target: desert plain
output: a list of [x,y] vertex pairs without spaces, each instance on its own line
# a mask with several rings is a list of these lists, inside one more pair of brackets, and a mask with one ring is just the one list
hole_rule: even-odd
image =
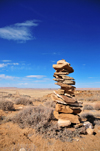
[[[82,101],[83,103],[82,112],[78,114],[81,118],[82,122],[87,121],[91,122],[93,126],[94,133],[92,135],[79,133],[79,129],[75,130],[75,127],[71,128],[69,127],[63,130],[59,129],[56,129],[55,126],[57,122],[58,121],[54,120],[52,125],[51,118],[51,112],[53,109],[55,105],[51,98],[51,94],[52,94],[54,90],[52,89],[29,89],[9,88],[0,88],[0,151],[73,151],[100,151],[100,89],[76,89],[75,92],[75,97],[78,101]],[[73,134],[72,131],[76,131]],[[35,107],[34,112],[33,111],[33,107],[34,109]],[[37,122],[40,121],[40,123]],[[45,120],[45,125],[44,123]]]

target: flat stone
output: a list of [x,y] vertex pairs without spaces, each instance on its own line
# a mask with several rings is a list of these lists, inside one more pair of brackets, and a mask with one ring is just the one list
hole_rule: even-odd
[[53,80],[59,82],[63,82],[64,80],[60,78],[56,78],[54,79],[53,77]]
[[58,82],[54,84],[58,85],[62,87],[68,88],[71,89],[76,87],[70,85],[59,82]]
[[83,110],[79,109],[73,109],[73,113],[76,114],[78,114]]
[[59,89],[54,91],[56,92],[56,93],[60,95],[64,95],[64,90],[63,89]]
[[66,63],[70,66],[71,65],[67,62],[65,61],[67,60],[64,59],[57,61],[57,64],[61,64]]
[[70,73],[68,72],[61,72],[63,71],[57,72],[57,71],[53,74],[56,75],[68,75]]
[[73,110],[68,106],[61,104],[56,104],[56,106],[55,110],[58,112],[69,113],[73,113]]
[[65,120],[59,119],[58,122],[58,126],[63,127],[65,127],[71,125],[71,121],[69,120]]
[[93,129],[89,128],[87,129],[86,130],[87,134],[92,135],[93,135],[94,131]]
[[64,75],[60,75],[61,78],[65,80],[74,80],[74,78]]
[[62,87],[60,88],[65,90],[65,94],[66,93],[69,91],[74,93],[75,89],[75,87],[74,86],[68,87],[64,87],[60,86]]
[[76,129],[83,126],[83,123],[78,123],[80,124],[77,124],[74,126]]
[[58,96],[64,100],[64,102],[69,103],[77,103],[76,99],[67,97],[68,96],[62,95],[60,95]]
[[54,94],[52,94],[51,97],[52,100],[58,103],[64,104],[68,104],[65,102],[60,98],[59,98]]
[[67,69],[69,73],[75,72],[74,71],[72,67],[70,67],[69,63],[65,62],[61,64],[54,64],[53,67],[55,70],[60,71],[62,69]]
[[62,82],[62,83],[71,85],[75,85],[75,81],[71,80],[65,80],[63,81]]
[[70,120],[72,124],[73,123],[81,123],[79,121],[79,117],[77,115],[69,114],[60,113],[60,114],[56,111],[53,112],[55,118],[57,119]]

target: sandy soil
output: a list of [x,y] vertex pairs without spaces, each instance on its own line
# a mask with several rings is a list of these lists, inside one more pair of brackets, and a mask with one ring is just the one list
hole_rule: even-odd
[[[36,133],[34,133],[34,129],[30,128],[21,129],[17,124],[13,124],[12,122],[2,123],[0,126],[0,151],[19,151],[20,148],[24,148],[28,151],[72,151],[70,150],[77,151],[100,151],[100,125],[94,127],[94,132],[95,130],[96,135],[82,135],[82,138],[73,138],[75,139],[71,142],[63,142],[58,139],[45,139],[40,136],[42,135],[36,135]],[[45,89],[36,89],[38,90],[32,89],[14,89],[16,88],[11,89],[3,88],[5,89],[0,89],[0,95],[1,99],[5,99],[8,94],[13,94],[15,97],[19,95],[27,95],[36,98],[41,97],[39,98],[43,97],[43,96],[53,92],[53,90]],[[94,97],[92,93],[88,92],[88,89],[87,92],[82,93],[82,91],[78,91],[74,93],[76,93],[76,98],[83,99],[84,104],[88,103],[87,97],[88,98],[90,98]],[[15,114],[20,110],[26,106],[20,105],[15,105],[15,107],[16,111],[4,111],[0,110],[0,116],[11,116]],[[99,94],[100,90],[96,90],[95,95]],[[100,97],[100,96],[97,96],[98,100]],[[99,113],[100,113],[100,111],[96,111]],[[93,102],[89,102],[90,103],[95,103]],[[38,102],[37,105],[39,104]]]

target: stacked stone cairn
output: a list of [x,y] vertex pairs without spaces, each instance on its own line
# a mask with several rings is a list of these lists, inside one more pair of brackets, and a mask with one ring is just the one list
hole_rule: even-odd
[[53,76],[56,78],[52,80],[58,81],[55,84],[59,85],[61,88],[57,90],[55,90],[51,97],[52,97],[52,100],[56,102],[56,105],[54,113],[55,118],[58,119],[58,126],[63,127],[68,126],[66,127],[70,127],[72,125],[76,126],[81,124],[79,118],[80,120],[78,113],[80,113],[81,112],[82,102],[78,102],[75,98],[74,91],[75,91],[75,87],[71,85],[75,85],[75,82],[73,78],[68,76],[68,74],[74,72],[73,68],[70,65],[70,64],[63,59],[57,62],[57,64],[54,64],[53,67],[56,71]]

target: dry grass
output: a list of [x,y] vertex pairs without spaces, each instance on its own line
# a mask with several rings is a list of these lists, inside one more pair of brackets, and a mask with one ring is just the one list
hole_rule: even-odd
[[0,109],[2,109],[4,111],[14,111],[15,110],[14,105],[14,103],[10,101],[5,100],[1,101],[3,100],[0,100]]
[[44,106],[49,107],[47,108],[53,107],[51,108],[55,108],[56,104],[54,101],[48,101],[44,103]]
[[15,100],[15,102],[16,105],[22,104],[23,105],[33,105],[33,102],[28,98],[22,97]]
[[88,105],[84,105],[83,110],[93,110],[94,109],[92,105],[86,104]]

